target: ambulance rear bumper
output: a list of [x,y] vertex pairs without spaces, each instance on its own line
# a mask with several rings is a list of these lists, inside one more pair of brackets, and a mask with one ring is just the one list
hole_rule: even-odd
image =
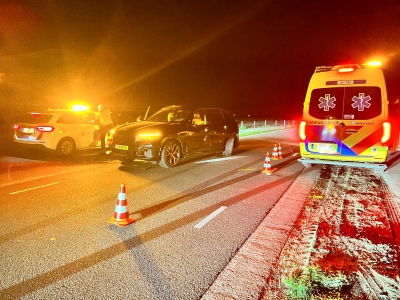
[[317,159],[311,159],[302,158],[297,160],[302,163],[305,167],[310,167],[314,164],[325,164],[329,165],[348,166],[366,168],[374,169],[374,171],[377,171],[382,172],[387,168],[387,164],[378,163],[360,162],[340,161],[336,161]]

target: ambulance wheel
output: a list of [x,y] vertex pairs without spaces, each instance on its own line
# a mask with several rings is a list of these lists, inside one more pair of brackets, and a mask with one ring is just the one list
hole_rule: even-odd
[[311,168],[313,165],[310,163],[302,163],[305,169],[306,168]]
[[71,138],[64,138],[60,140],[57,147],[57,152],[62,155],[64,156],[68,156],[72,155],[75,151],[76,150],[76,146],[75,141]]
[[399,137],[397,137],[393,142],[392,146],[391,146],[390,150],[395,151],[396,151],[399,145]]

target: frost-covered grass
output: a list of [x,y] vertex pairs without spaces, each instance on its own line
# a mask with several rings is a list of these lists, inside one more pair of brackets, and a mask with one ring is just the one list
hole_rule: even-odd
[[289,299],[316,299],[314,300],[325,299],[337,300],[342,299],[340,292],[344,285],[348,284],[346,276],[343,273],[339,272],[335,274],[327,274],[321,270],[320,266],[309,266],[303,271],[298,270],[292,273],[289,277],[284,280],[286,287],[286,294]]

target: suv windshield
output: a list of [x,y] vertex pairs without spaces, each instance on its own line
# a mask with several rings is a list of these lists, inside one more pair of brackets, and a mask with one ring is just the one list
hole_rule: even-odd
[[190,112],[189,110],[181,108],[171,108],[167,109],[162,109],[157,112],[148,118],[146,121],[161,122],[171,122],[178,123],[183,121],[186,120],[186,119]]

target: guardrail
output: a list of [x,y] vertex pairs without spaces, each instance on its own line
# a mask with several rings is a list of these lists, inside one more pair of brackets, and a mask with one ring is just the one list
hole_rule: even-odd
[[237,120],[240,126],[240,129],[253,128],[263,127],[272,126],[294,126],[296,125],[295,120]]

